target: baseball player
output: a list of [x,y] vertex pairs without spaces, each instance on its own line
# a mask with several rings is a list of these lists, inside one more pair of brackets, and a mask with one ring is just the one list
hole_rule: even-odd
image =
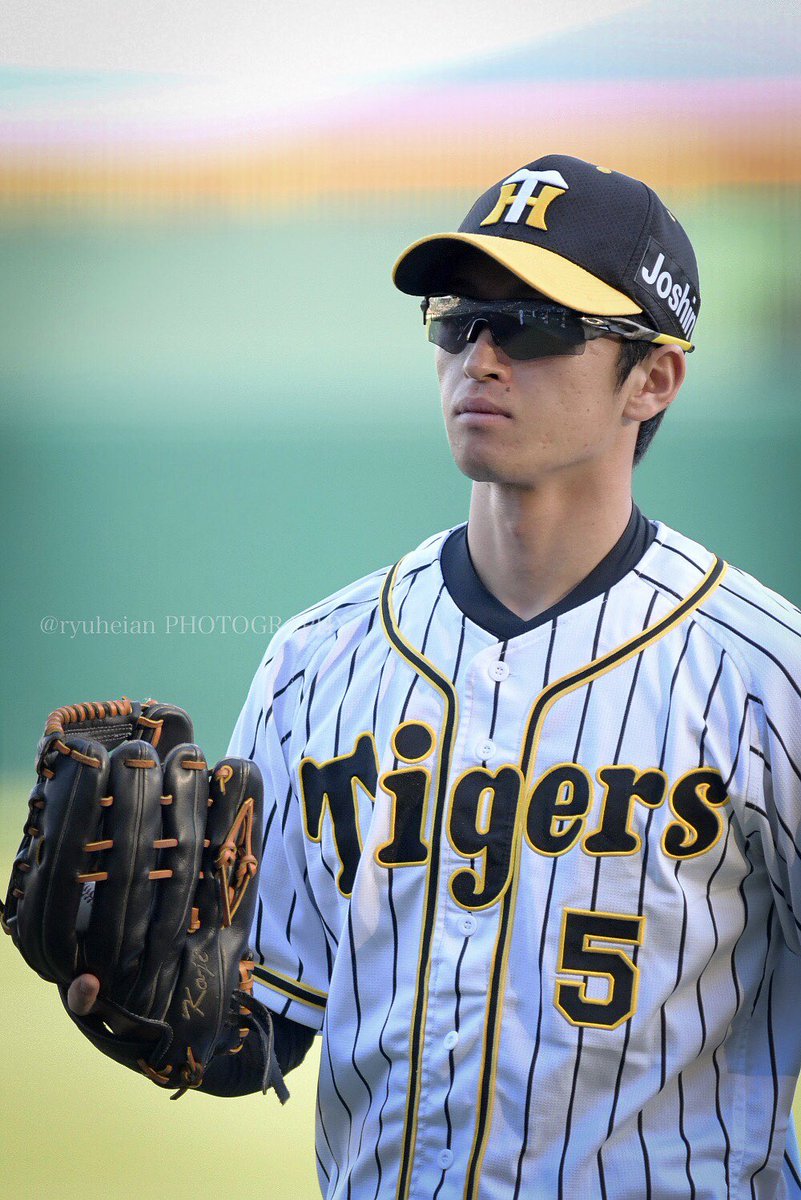
[[[645,517],[631,501],[631,473],[683,381],[701,301],[695,257],[684,229],[649,187],[623,174],[567,156],[548,155],[507,176],[479,198],[457,231],[426,237],[406,250],[394,268],[397,287],[420,298],[439,377],[445,423],[456,465],[474,481],[468,523],[428,538],[388,570],[377,570],[285,624],[256,674],[229,751],[257,762],[265,780],[266,814],[254,939],[259,996],[272,1011],[278,1059],[285,1072],[322,1036],[316,1144],[320,1187],[328,1200],[437,1200],[757,1198],[801,1196],[798,1157],[790,1110],[801,1054],[798,1013],[801,879],[801,617],[789,603],[681,534]],[[220,1091],[249,1091],[246,1055],[238,1055]]]

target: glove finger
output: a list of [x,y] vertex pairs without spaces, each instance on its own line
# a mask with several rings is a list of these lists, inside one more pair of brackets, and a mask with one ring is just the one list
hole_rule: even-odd
[[108,790],[109,756],[102,745],[71,734],[60,741],[61,750],[53,748],[46,758],[49,777],[38,783],[32,796],[31,815],[14,869],[16,913],[8,912],[6,919],[14,938],[29,965],[46,979],[67,985],[80,969],[76,928],[83,894],[85,905],[92,886],[80,877],[91,872],[93,853],[84,848],[98,839],[104,809],[101,802]]
[[253,822],[260,823],[262,793],[260,772],[253,762],[240,759],[227,759],[215,766],[210,783],[205,843],[194,905],[195,928],[187,943],[168,1019],[175,1032],[175,1045],[189,1046],[196,1062],[206,1064],[232,1014],[232,997],[239,985],[239,963],[246,950],[256,899],[256,885],[250,886],[257,866],[253,850],[259,845]]
[[102,842],[100,869],[86,929],[81,938],[81,968],[97,975],[101,982],[101,997],[109,996],[124,1004],[127,990],[134,985],[145,946],[155,883],[150,873],[156,869],[158,848],[155,844],[161,835],[162,770],[158,757],[147,743],[133,740],[118,747],[110,754],[109,789],[114,801],[103,809]]
[[249,933],[256,902],[256,887],[249,885],[257,870],[257,854],[260,850],[262,801],[263,790],[261,774],[254,761],[238,758],[230,758],[219,761],[212,774],[210,785],[210,804],[205,835],[209,843],[205,853],[216,886],[204,888],[201,915],[205,908],[211,920],[224,930],[236,924],[237,930],[244,926]]
[[193,723],[188,713],[180,707],[165,703],[146,702],[142,707],[142,712],[137,721],[142,739],[149,742],[158,752],[160,760],[164,763],[172,749],[181,744],[190,744],[194,742]]
[[184,943],[193,925],[192,915],[193,901],[199,874],[209,796],[208,768],[199,746],[183,744],[172,750],[165,761],[161,802],[162,826],[159,857],[156,872],[153,910],[138,983],[130,995],[129,1004],[134,1011],[162,1020],[174,988]]

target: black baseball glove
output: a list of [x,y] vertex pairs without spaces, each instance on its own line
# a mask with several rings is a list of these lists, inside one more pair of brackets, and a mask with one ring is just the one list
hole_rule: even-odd
[[252,995],[252,963],[247,946],[257,896],[256,871],[262,819],[262,781],[257,765],[246,759],[226,758],[209,771],[187,714],[173,705],[123,700],[62,707],[51,714],[37,752],[37,776],[21,845],[14,863],[1,922],[30,966],[46,980],[57,983],[66,1008],[66,991],[77,974],[92,973],[100,980],[99,1000],[88,1017],[67,1011],[88,1039],[104,1053],[178,1094],[201,1086],[211,1058],[240,1052],[248,1038],[248,1058],[257,1065],[263,1091],[273,1085],[283,1101],[287,1095],[274,1055],[271,1015]]

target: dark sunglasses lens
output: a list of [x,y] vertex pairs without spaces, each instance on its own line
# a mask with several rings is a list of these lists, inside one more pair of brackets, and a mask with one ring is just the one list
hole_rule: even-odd
[[523,360],[554,356],[575,355],[583,352],[585,344],[584,329],[579,320],[565,310],[521,311],[512,313],[483,312],[428,318],[428,339],[449,353],[458,354],[464,350],[470,337],[473,341],[483,327],[489,326],[493,339],[512,359]]
[[526,360],[547,357],[581,354],[585,345],[583,329],[577,320],[571,320],[568,313],[568,320],[543,322],[533,317],[520,321],[519,317],[497,316],[489,323],[495,341],[508,356],[517,360]]
[[443,317],[428,320],[428,336],[430,341],[448,352],[454,354],[460,353],[467,344],[467,335],[473,323],[473,319],[466,319],[462,317]]

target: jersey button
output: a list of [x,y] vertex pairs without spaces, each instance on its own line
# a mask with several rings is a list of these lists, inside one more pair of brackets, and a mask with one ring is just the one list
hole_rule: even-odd
[[439,1152],[437,1159],[439,1165],[441,1169],[446,1170],[452,1165],[454,1158],[453,1152],[448,1147]]
[[472,935],[476,931],[477,925],[477,919],[469,913],[460,918],[458,925],[462,934],[468,937]]
[[453,1030],[446,1035],[444,1039],[444,1045],[447,1050],[453,1049],[457,1044],[459,1040],[459,1035],[457,1031]]
[[476,743],[475,752],[477,758],[483,761],[492,758],[495,753],[496,748],[494,742],[488,739]]
[[510,673],[510,669],[506,663],[499,660],[491,664],[487,670],[491,679],[497,682],[501,682],[507,679]]

